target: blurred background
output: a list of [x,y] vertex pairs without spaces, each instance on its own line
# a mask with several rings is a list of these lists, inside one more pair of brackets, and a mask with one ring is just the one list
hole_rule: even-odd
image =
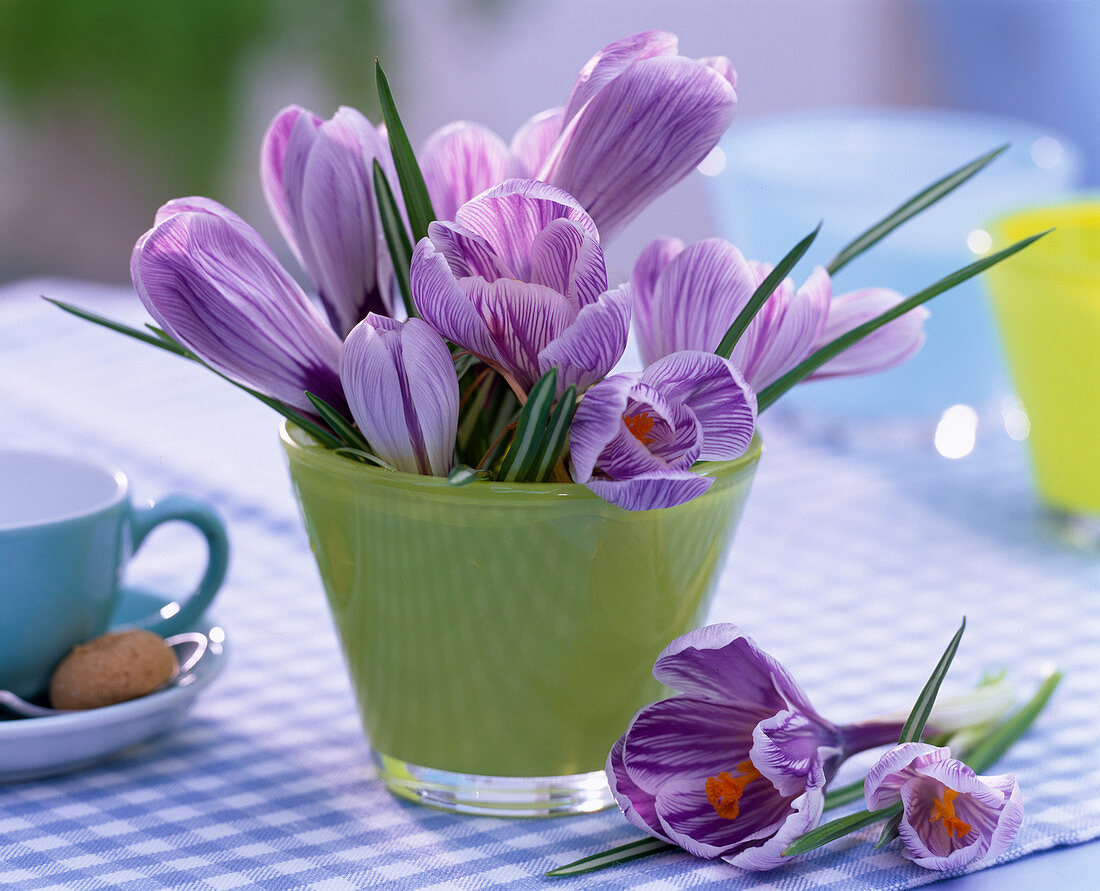
[[[63,275],[125,283],[131,244],[150,225],[155,208],[170,197],[203,193],[230,205],[264,233],[289,262],[262,200],[256,161],[264,128],[277,110],[294,101],[327,117],[340,104],[351,104],[376,117],[371,71],[375,55],[383,60],[415,145],[446,121],[463,118],[484,122],[507,138],[530,114],[563,101],[586,58],[611,40],[648,27],[675,31],[687,56],[728,55],[739,73],[740,109],[732,131],[779,113],[831,108],[938,107],[998,112],[1064,130],[1086,148],[1085,179],[1096,184],[1100,113],[1093,98],[1100,55],[1100,5],[1089,0],[792,0],[467,0],[408,2],[393,0],[194,0],[157,5],[137,0],[0,0],[0,282],[30,275]],[[675,234],[689,241],[717,233],[716,221],[704,193],[704,177],[695,175],[653,206],[614,243],[609,260],[624,275],[639,247],[656,234]]]

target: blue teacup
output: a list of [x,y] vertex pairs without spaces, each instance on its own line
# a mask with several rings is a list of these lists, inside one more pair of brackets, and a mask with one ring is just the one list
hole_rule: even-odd
[[133,553],[156,526],[175,519],[195,526],[205,539],[208,551],[207,567],[192,596],[126,626],[143,627],[165,636],[184,630],[198,620],[221,586],[227,566],[228,545],[223,524],[209,507],[189,497],[174,495],[146,505],[131,504],[126,477],[121,472],[74,458],[25,451],[0,449],[0,687],[27,698],[44,693],[55,665],[75,646],[108,631],[120,597],[122,572]]

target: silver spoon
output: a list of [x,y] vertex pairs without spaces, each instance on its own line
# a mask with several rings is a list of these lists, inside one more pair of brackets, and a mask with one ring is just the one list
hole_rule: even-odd
[[[165,639],[165,643],[176,650],[178,668],[171,678],[151,694],[172,685],[181,686],[188,685],[193,678],[192,671],[205,653],[209,645],[208,637],[200,632],[186,632]],[[0,690],[0,707],[20,717],[42,717],[73,713],[77,710],[56,709],[43,706],[30,702],[7,690]]]

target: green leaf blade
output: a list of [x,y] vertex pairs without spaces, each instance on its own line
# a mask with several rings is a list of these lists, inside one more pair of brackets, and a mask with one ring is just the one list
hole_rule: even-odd
[[974,176],[1010,147],[1005,144],[979,157],[941,178],[910,198],[839,251],[826,267],[827,272],[832,275],[910,219],[937,202]]
[[1051,230],[1046,230],[1021,240],[995,253],[971,263],[902,301],[892,308],[845,333],[819,349],[792,369],[758,393],[758,408],[761,412],[774,403],[789,389],[856,342],[891,321],[1011,256],[1048,234]]
[[842,817],[821,825],[793,841],[783,852],[783,856],[795,856],[817,848],[848,835],[864,827],[892,817],[896,813],[901,813],[903,806],[899,803],[874,811],[862,811]]
[[386,77],[380,65],[376,61],[376,83],[382,114],[387,128],[387,132],[399,184],[401,188],[414,243],[427,235],[428,224],[436,218],[422,173],[399,115]]
[[1004,722],[996,727],[962,759],[969,766],[978,774],[982,774],[996,763],[1007,751],[1031,726],[1038,717],[1063,678],[1063,673],[1055,671],[1045,679],[1031,699]]
[[352,449],[370,454],[372,451],[366,439],[361,432],[350,423],[342,414],[323,399],[307,391],[305,394],[321,418],[343,442]]
[[549,420],[545,437],[531,468],[527,481],[536,482],[544,481],[558,461],[567,444],[570,427],[577,405],[575,385],[570,385],[559,399]]
[[760,309],[813,243],[820,231],[823,224],[819,223],[817,227],[786,254],[760,284],[724,335],[714,353],[728,360],[736,344]]
[[957,631],[951,640],[918,697],[902,729],[898,744],[919,741],[935,703],[940,688],[956,653],[966,626],[965,616]]
[[546,872],[546,877],[558,877],[584,874],[644,857],[678,849],[676,845],[654,838],[646,838],[619,846],[578,860]]
[[412,248],[404,222],[401,217],[392,190],[379,163],[376,158],[373,163],[373,180],[384,236],[391,258],[394,272],[406,311],[410,318],[416,316],[415,307],[412,300],[410,272]]
[[534,385],[529,392],[527,401],[520,412],[514,437],[497,473],[497,479],[504,481],[522,481],[529,472],[538,455],[544,438],[554,399],[557,383],[557,368],[550,368]]

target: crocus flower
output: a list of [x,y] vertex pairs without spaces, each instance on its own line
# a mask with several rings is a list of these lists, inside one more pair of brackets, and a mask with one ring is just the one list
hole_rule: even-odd
[[[539,179],[573,194],[595,221],[603,238],[609,238],[659,195],[683,178],[708,154],[731,122],[736,105],[735,74],[726,58],[691,60],[678,54],[676,36],[652,30],[614,42],[593,56],[582,70],[564,107],[539,113],[520,129],[511,143],[511,168],[515,175]],[[482,142],[471,135],[469,154],[463,154],[461,142],[451,142],[446,148],[430,140],[420,159],[437,208],[460,205],[461,201],[447,195],[446,177],[435,176],[434,169],[467,168],[468,174],[453,177],[453,189],[461,189],[461,200],[477,194],[472,183],[487,188],[495,184],[493,167],[483,164]]]
[[470,201],[457,211],[455,222],[433,222],[415,249],[411,264],[411,288],[418,313],[443,335],[506,374],[525,392],[551,367],[557,367],[559,393],[573,383],[580,392],[606,375],[625,350],[629,321],[629,298],[624,289],[608,291],[604,258],[593,221],[570,195],[543,183],[527,180],[510,180]]
[[342,337],[370,311],[390,314],[392,272],[373,189],[373,161],[379,160],[393,189],[398,189],[388,148],[376,128],[357,110],[343,106],[327,121],[297,106],[289,106],[274,118],[264,137],[260,163],[263,189],[274,219],[303,268],[312,279],[333,328]]
[[766,870],[784,863],[782,852],[794,839],[818,824],[824,808],[824,787],[842,761],[852,753],[898,738],[900,723],[867,723],[839,727],[822,718],[784,667],[731,624],[716,624],[688,633],[669,644],[655,662],[653,677],[681,694],[641,708],[608,756],[606,772],[612,792],[628,821],[654,837],[677,844],[698,857],[718,858],[745,869]]
[[[708,239],[686,247],[677,239],[661,238],[651,243],[640,255],[631,277],[636,332],[643,361],[650,362],[679,349],[715,350],[727,330],[772,267],[747,261],[736,247],[721,239]],[[797,290],[789,279],[782,281],[741,336],[730,357],[756,390],[765,388],[825,344],[899,302],[903,296],[884,288],[864,289],[833,299],[831,277],[819,266]],[[924,341],[923,324],[928,312],[921,307],[878,329],[811,374],[811,379],[876,371],[895,365],[912,355]]]
[[376,455],[403,472],[445,477],[453,466],[459,404],[459,386],[450,352],[439,334],[422,320],[414,318],[404,323],[371,313],[348,334],[339,366],[351,413]]
[[345,406],[338,371],[341,342],[259,235],[237,215],[208,198],[185,198],[170,202],[158,211],[155,225],[137,241],[131,260],[132,281],[142,302],[163,329],[222,374],[311,415],[315,410],[304,394],[308,390],[337,408]]
[[607,501],[629,510],[664,508],[687,502],[705,492],[714,481],[690,471],[696,460],[729,460],[743,454],[753,435],[756,412],[756,397],[732,363],[712,353],[681,351],[648,366],[644,372],[613,375],[591,387],[579,404],[571,427],[570,442],[573,478]]
[[902,801],[904,817],[898,827],[908,859],[927,869],[946,870],[962,866],[974,860],[998,855],[1010,845],[1022,822],[1024,804],[1014,775],[978,776],[968,766],[952,758],[949,749],[912,742],[899,745],[885,753],[868,774],[865,781],[865,795],[868,809],[878,809]]

